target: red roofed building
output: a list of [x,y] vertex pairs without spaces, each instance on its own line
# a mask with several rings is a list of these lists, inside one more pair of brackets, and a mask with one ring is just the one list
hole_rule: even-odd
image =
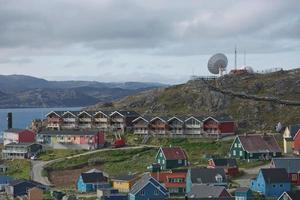
[[164,185],[168,190],[171,195],[181,195],[185,194],[186,182],[185,183],[187,172],[187,170],[169,170],[171,171],[166,171],[154,173],[151,173],[151,176]]
[[186,153],[182,148],[178,147],[161,147],[158,152],[156,156],[156,162],[161,165],[161,169],[163,170],[176,168],[189,165],[188,164],[188,157]]
[[209,117],[204,120],[203,121],[203,130],[205,134],[218,137],[222,137],[228,135],[234,135],[235,133],[235,123],[234,121],[231,117],[227,116],[220,116],[218,117]]
[[3,144],[5,145],[11,143],[34,143],[35,141],[35,139],[36,133],[32,131],[24,129],[20,129],[10,128],[12,129],[5,130],[3,134]]

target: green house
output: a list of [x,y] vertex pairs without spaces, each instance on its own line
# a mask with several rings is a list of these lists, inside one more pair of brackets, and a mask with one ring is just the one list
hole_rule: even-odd
[[158,164],[160,164],[162,170],[178,168],[179,167],[187,166],[188,164],[188,158],[186,153],[182,148],[178,147],[161,147],[158,151],[158,152],[155,159]]
[[229,156],[232,158],[242,159],[249,160],[253,159],[268,160],[274,157],[278,157],[282,156],[281,149],[274,136],[273,135],[269,135],[263,134],[265,135],[251,134],[244,134],[246,135],[241,135],[236,137],[233,142],[230,149]]

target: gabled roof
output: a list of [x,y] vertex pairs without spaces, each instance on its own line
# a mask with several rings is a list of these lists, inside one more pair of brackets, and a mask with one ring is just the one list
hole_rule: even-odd
[[169,122],[175,119],[183,123],[185,121],[186,117],[187,116],[174,116],[170,118],[167,120]]
[[93,116],[92,112],[86,111],[82,111],[80,112],[79,112],[77,116],[79,117],[80,116],[85,113],[86,114],[91,117]]
[[168,117],[164,116],[157,116],[153,117],[150,121],[151,122],[157,119],[158,119],[164,122],[165,123],[167,123],[168,119]]
[[166,160],[187,160],[188,158],[188,157],[185,151],[180,147],[161,147],[159,151],[157,152],[162,152]]
[[135,179],[138,177],[136,175],[132,175],[124,174],[126,175],[121,175],[114,178],[112,178],[112,180],[119,181],[130,181]]
[[135,119],[132,121],[133,123],[139,120],[142,120],[148,123],[150,122],[150,120],[154,117],[150,116],[145,116],[147,115],[143,116],[140,116]]
[[39,131],[38,135],[94,135],[98,133],[100,131],[98,130],[58,130],[60,131],[56,130],[44,130],[40,132]]
[[230,158],[214,158],[212,159],[216,167],[236,167],[238,166],[237,163],[236,159]]
[[[158,181],[165,184],[167,183],[169,178],[181,178],[185,179],[187,175],[187,171],[175,171],[171,170],[173,171],[168,171],[154,172],[150,173],[152,174],[150,175]],[[181,184],[185,184],[184,182]]]
[[207,197],[214,198],[218,198],[222,194],[224,190],[228,193],[228,196],[231,196],[226,190],[224,186],[213,186],[203,185],[199,185],[195,184],[197,185],[192,185],[191,190],[188,194],[188,197],[193,198],[209,198]]
[[224,169],[222,168],[192,168],[190,171],[191,175],[191,179],[192,183],[199,184],[211,184],[218,183],[216,177],[217,176],[222,176],[223,182],[221,183],[226,183],[227,181]]
[[124,117],[136,117],[140,115],[136,112],[134,111],[119,110],[121,111],[115,111],[110,114],[110,116],[112,116],[117,113],[118,114]]
[[286,170],[287,169],[281,168],[262,168],[264,169],[260,169],[260,171],[262,174],[267,184],[278,183],[286,183],[290,182],[288,178],[288,174]]
[[53,113],[54,114],[58,116],[59,117],[61,117],[64,112],[65,111],[50,111],[50,112],[46,114],[46,117]]
[[203,120],[204,121],[208,120],[209,119],[213,119],[214,121],[221,122],[232,122],[235,120],[231,119],[233,118],[227,115],[221,115],[219,116],[213,116],[215,117],[210,116]]
[[237,137],[241,143],[241,146],[242,144],[244,150],[250,153],[258,153],[277,152],[281,152],[281,149],[274,136],[272,135],[261,135],[254,134],[250,135],[243,135],[237,136]]
[[77,113],[78,115],[79,111],[66,111],[60,116],[62,117],[67,114],[71,114],[72,116],[77,117]]
[[200,122],[202,122],[205,118],[202,116],[192,116],[194,115],[187,117],[185,120],[185,122],[189,121],[190,119],[194,119]]
[[107,177],[104,176],[103,172],[99,171],[87,171],[89,172],[81,173],[81,176],[84,183],[96,183],[105,182],[107,181]]
[[168,191],[165,187],[152,177],[151,177],[149,173],[146,173],[133,185],[130,191],[130,194],[136,194],[146,186],[146,185],[151,184],[164,194],[167,194],[168,192]]
[[251,191],[250,188],[244,187],[238,187],[235,192],[248,193],[246,192]]
[[282,199],[280,198],[284,195],[288,195],[288,198],[289,196],[291,200],[300,200],[300,190],[296,190],[298,191],[293,191],[285,192],[277,199]]
[[289,158],[273,158],[272,161],[276,169],[277,168],[284,168],[286,169],[288,173],[299,173],[300,171],[300,158],[296,157],[293,157]]
[[98,110],[100,111],[96,111],[94,114],[94,116],[100,113],[101,113],[107,117],[109,117],[112,112],[110,111],[106,111]]
[[300,124],[295,124],[293,125],[289,125],[287,128],[289,129],[291,137],[294,138],[296,134],[300,129]]

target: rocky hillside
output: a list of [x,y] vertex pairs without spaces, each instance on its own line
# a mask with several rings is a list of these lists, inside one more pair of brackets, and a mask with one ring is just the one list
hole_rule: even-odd
[[295,123],[300,123],[300,69],[295,70],[283,71],[266,74],[230,75],[226,75],[216,80],[208,80],[210,81],[198,80],[190,81],[185,84],[173,86],[166,88],[155,89],[150,91],[142,92],[136,95],[126,97],[110,105],[106,104],[97,104],[89,109],[129,109],[137,111],[142,114],[146,113],[161,114],[184,114],[215,115],[228,114],[237,120],[238,124],[240,130],[274,130],[275,125],[279,122],[284,124]]

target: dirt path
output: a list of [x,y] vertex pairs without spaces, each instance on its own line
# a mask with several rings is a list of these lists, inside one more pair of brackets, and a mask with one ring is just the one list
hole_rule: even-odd
[[269,168],[269,164],[265,164],[267,165],[263,165],[251,168],[246,169],[244,168],[239,169],[241,170],[245,173],[243,175],[235,179],[232,180],[237,183],[241,187],[249,187],[250,181],[250,179],[255,178],[261,168]]
[[158,146],[146,145],[142,145],[140,146],[125,147],[119,148],[112,148],[100,149],[79,154],[72,156],[68,156],[70,157],[56,159],[49,161],[31,161],[31,167],[32,165],[31,172],[31,179],[47,186],[52,186],[51,182],[49,181],[48,177],[46,177],[42,176],[42,172],[45,166],[53,163],[58,162],[65,159],[69,159],[85,155],[87,155],[99,152],[111,151],[120,150],[139,149],[147,147],[156,147]]

